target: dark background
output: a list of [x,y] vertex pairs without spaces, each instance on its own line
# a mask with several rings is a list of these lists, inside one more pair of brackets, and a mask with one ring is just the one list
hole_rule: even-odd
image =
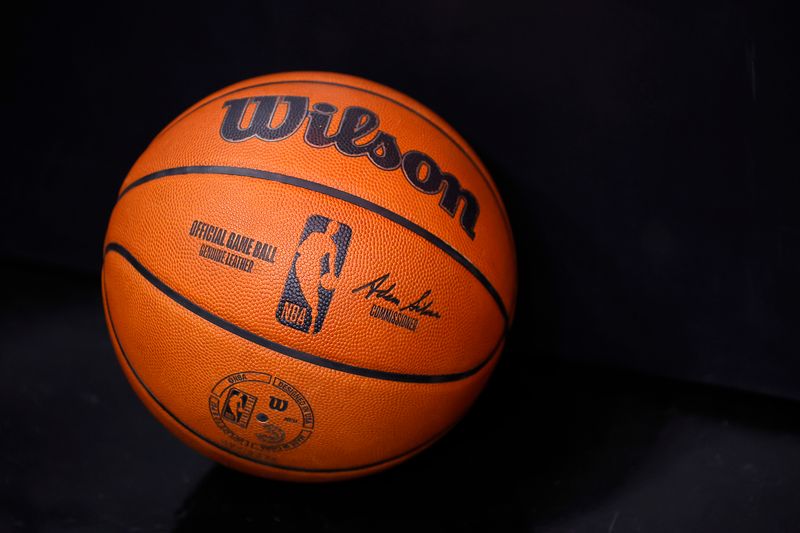
[[[2,457],[0,464],[0,530],[196,530],[200,528],[337,531],[376,530],[709,531],[793,531],[800,521],[800,356],[800,242],[796,25],[786,2],[602,2],[576,1],[474,4],[430,1],[394,3],[221,2],[214,4],[26,3],[9,19],[11,90],[4,115],[9,139],[0,205],[2,289]],[[176,442],[138,404],[117,368],[103,325],[98,282],[103,234],[119,185],[135,159],[162,127],[199,98],[247,77],[288,70],[330,70],[363,76],[401,90],[431,107],[463,134],[486,163],[506,200],[518,244],[520,276],[518,315],[501,366],[473,412],[441,445],[389,473],[342,485],[305,487],[254,479],[211,465]]]

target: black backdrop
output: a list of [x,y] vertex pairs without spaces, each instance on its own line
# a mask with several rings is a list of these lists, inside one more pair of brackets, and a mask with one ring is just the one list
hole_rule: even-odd
[[[588,361],[800,398],[800,330],[797,326],[800,261],[796,57],[790,50],[793,27],[785,5],[773,2],[698,2],[578,1],[538,2],[473,5],[429,1],[385,3],[226,2],[184,5],[114,2],[82,7],[70,2],[25,3],[11,21],[11,99],[4,116],[11,138],[0,205],[3,232],[2,261],[99,272],[103,233],[118,187],[131,164],[161,127],[193,102],[225,85],[256,75],[289,70],[332,70],[363,76],[404,91],[437,111],[468,139],[490,169],[506,199],[520,252],[520,294],[514,342],[530,346],[529,357]],[[533,372],[537,361],[526,361],[520,367]]]

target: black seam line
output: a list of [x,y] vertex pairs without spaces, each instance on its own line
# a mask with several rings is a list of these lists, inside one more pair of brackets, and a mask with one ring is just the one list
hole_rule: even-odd
[[392,98],[377,92],[341,83],[318,80],[283,80],[279,81],[260,83],[233,90],[210,99],[194,108],[188,110],[170,123],[157,135],[159,136],[167,131],[193,113],[218,100],[236,93],[264,86],[284,84],[301,83],[336,86],[366,93],[389,101],[413,113],[432,126],[449,140],[467,159],[480,176],[491,193],[496,203],[500,208],[501,214],[508,230],[510,231],[510,225],[502,203],[489,178],[485,174],[478,164],[470,155],[463,146],[439,126],[418,111]]
[[120,193],[117,202],[131,189],[163,177],[192,174],[216,174],[255,178],[282,183],[313,191],[342,200],[373,212],[398,224],[415,233],[443,251],[460,264],[484,286],[496,303],[502,315],[504,322],[504,330],[508,328],[509,322],[508,312],[500,295],[482,272],[464,256],[443,240],[424,228],[394,212],[367,200],[338,189],[304,179],[256,169],[240,167],[224,166],[189,166],[167,169],[152,173],[135,180]]
[[108,316],[112,334],[122,356],[127,366],[138,382],[155,403],[169,416],[182,427],[197,438],[226,453],[250,462],[282,470],[324,474],[330,474],[359,471],[385,465],[412,455],[436,441],[449,431],[451,426],[442,431],[415,447],[407,451],[390,458],[359,466],[344,468],[318,469],[281,465],[266,461],[261,461],[238,453],[232,450],[223,447],[195,431],[174,414],[161,402],[143,381],[130,361],[117,334],[108,302],[108,292],[105,282],[105,277],[103,272],[102,279],[105,294],[104,303]]
[[[477,373],[491,360],[498,346],[493,348],[488,357],[472,368],[462,372],[447,374],[408,374],[360,367],[328,359],[295,349],[273,341],[242,328],[226,320],[198,305],[176,291],[160,279],[137,260],[132,253],[119,243],[112,242],[107,245],[105,253],[114,252],[118,254],[134,267],[145,279],[161,292],[186,309],[203,319],[243,339],[291,358],[333,370],[374,379],[399,382],[432,384],[457,381],[465,379]],[[502,336],[498,343],[502,342]]]

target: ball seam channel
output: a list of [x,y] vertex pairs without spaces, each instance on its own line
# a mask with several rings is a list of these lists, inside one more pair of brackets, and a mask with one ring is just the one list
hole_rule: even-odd
[[216,174],[252,178],[276,182],[305,189],[343,201],[372,212],[403,227],[421,237],[449,256],[464,268],[484,287],[495,302],[502,317],[504,335],[510,325],[509,315],[502,297],[483,272],[479,269],[467,258],[452,246],[428,230],[406,218],[382,206],[342,190],[308,180],[258,169],[243,167],[212,165],[199,165],[165,169],[148,174],[132,182],[119,193],[117,204],[133,189],[165,177],[195,174]]
[[[319,474],[332,474],[352,472],[371,469],[387,465],[404,459],[415,454],[434,443],[449,431],[455,423],[437,433],[430,438],[408,450],[389,458],[359,466],[338,468],[309,468],[284,465],[266,461],[261,461],[238,453],[223,447],[194,430],[168,409],[141,379],[127,355],[116,330],[108,297],[109,292],[107,287],[104,267],[101,275],[104,295],[103,304],[106,311],[113,341],[118,348],[123,361],[136,381],[159,408],[182,428],[195,437],[216,449],[242,460],[264,466],[281,470]],[[488,360],[492,360],[500,350],[500,344],[493,351]]]
[[369,378],[396,382],[429,384],[444,383],[464,380],[476,374],[490,362],[498,348],[502,343],[504,336],[500,337],[488,355],[477,365],[464,371],[446,374],[416,374],[387,371],[351,365],[305,352],[282,344],[245,329],[219,316],[197,304],[171,287],[145,266],[128,250],[121,244],[113,242],[106,245],[106,254],[115,253],[127,262],[147,281],[162,293],[195,315],[220,328],[245,340],[285,356],[321,367]]

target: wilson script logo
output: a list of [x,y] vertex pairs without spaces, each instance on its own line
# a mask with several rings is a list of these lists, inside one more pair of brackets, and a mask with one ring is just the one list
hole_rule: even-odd
[[[402,152],[394,136],[379,129],[380,118],[371,110],[356,106],[346,107],[343,111],[336,131],[330,132],[332,119],[339,109],[330,103],[319,102],[310,107],[309,98],[302,96],[259,96],[225,101],[223,106],[226,110],[220,129],[221,138],[229,142],[243,142],[254,138],[262,141],[275,142],[283,140],[295,134],[307,120],[304,135],[305,142],[310,146],[317,148],[335,147],[341,154],[352,157],[366,157],[377,168],[387,171],[400,169],[407,180],[417,191],[429,195],[440,195],[438,206],[455,219],[458,205],[462,205],[459,221],[460,226],[470,238],[474,239],[479,210],[478,201],[470,191],[463,188],[456,177],[444,171],[432,157],[421,151],[413,150]],[[276,116],[283,118],[274,124]]]

